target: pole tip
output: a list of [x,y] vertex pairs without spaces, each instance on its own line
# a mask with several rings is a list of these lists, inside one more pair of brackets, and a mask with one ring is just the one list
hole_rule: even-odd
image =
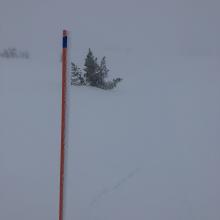
[[63,30],[63,36],[66,37],[68,33],[68,31],[67,30]]

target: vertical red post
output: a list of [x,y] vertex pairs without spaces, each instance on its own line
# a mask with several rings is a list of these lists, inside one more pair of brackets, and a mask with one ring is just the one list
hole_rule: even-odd
[[60,184],[59,203],[59,220],[63,220],[63,214],[64,194],[64,171],[65,151],[65,138],[66,116],[66,100],[67,80],[67,32],[65,29],[63,32],[63,40],[62,59],[62,100],[61,105],[62,103],[61,112],[61,142],[60,161]]

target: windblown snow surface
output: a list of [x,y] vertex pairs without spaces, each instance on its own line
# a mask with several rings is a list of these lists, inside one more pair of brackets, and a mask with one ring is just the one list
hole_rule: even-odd
[[[30,60],[0,58],[0,212],[0,220],[58,220],[61,94],[61,65],[60,61],[62,29],[67,26],[71,32],[70,60],[81,65],[89,46],[99,58],[106,55],[111,77],[122,76],[123,80],[115,90],[106,91],[90,87],[68,87],[68,135],[66,143],[65,206],[64,220],[216,220],[220,220],[220,177],[219,173],[220,161],[220,69],[218,19],[217,1],[170,1],[128,1],[114,1],[108,2],[94,1],[94,5],[86,1],[66,2],[67,17],[58,15],[63,5],[56,0],[51,6],[51,1],[30,1],[22,0],[17,8],[9,1],[4,2],[4,10],[0,13],[1,23],[1,50],[11,45],[21,49],[29,49],[31,56]],[[98,24],[92,30],[91,24]]]

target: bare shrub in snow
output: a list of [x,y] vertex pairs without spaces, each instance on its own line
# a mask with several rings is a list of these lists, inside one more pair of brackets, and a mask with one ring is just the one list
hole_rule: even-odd
[[4,50],[0,52],[0,57],[5,58],[17,58],[28,59],[30,56],[28,51],[22,51],[18,50],[14,47],[9,47],[11,48],[4,49]]

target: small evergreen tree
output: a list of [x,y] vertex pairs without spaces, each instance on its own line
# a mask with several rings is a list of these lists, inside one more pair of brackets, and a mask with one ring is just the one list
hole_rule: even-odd
[[71,64],[71,85],[84,85],[85,83],[85,81],[83,77],[82,78],[82,73],[80,69],[81,68],[78,68],[76,64],[72,63]]
[[102,85],[104,83],[105,79],[106,78],[107,78],[109,70],[108,69],[106,65],[106,57],[103,57],[99,66],[98,67],[97,72],[99,80],[98,82],[98,86]]
[[87,84],[94,86],[96,86],[98,82],[99,79],[98,74],[98,69],[97,58],[95,58],[90,48],[89,51],[86,57],[84,66],[85,66],[84,70],[85,72],[84,76]]
[[110,90],[116,87],[118,83],[122,81],[122,79],[120,78],[115,78],[117,79],[113,79],[112,81],[104,81],[103,83],[99,88],[106,90]]
[[71,84],[74,85],[90,85],[99,88],[103,89],[108,90],[115,88],[117,85],[122,79],[120,78],[113,79],[112,81],[105,81],[108,76],[108,74],[109,70],[106,65],[106,57],[103,57],[99,65],[98,66],[97,59],[93,54],[90,48],[89,50],[85,60],[84,66],[85,66],[84,70],[84,74],[82,77],[82,73],[80,69],[73,63],[72,64],[72,69],[71,74],[72,72],[71,79]]

